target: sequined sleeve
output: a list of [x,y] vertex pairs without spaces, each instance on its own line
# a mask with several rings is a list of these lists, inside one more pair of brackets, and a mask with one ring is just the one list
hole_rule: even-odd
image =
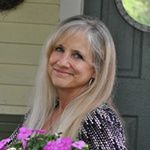
[[103,107],[99,107],[89,113],[83,122],[82,122],[79,134],[79,139],[80,139],[86,142],[89,146],[90,150],[127,150],[126,146],[124,130],[121,122],[120,119],[116,113],[110,108],[106,105],[101,106]]

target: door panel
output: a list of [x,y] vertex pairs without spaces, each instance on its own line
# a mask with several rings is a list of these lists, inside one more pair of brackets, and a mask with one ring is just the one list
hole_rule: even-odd
[[125,121],[125,125],[127,132],[127,136],[128,140],[129,150],[149,150],[150,134],[150,99],[149,101],[150,93],[150,37],[150,33],[148,33],[138,30],[130,25],[125,20],[120,14],[117,8],[114,0],[86,0],[84,8],[84,14],[99,17],[106,25],[109,29],[113,37],[116,46],[117,58],[117,76],[115,104],[116,104],[119,110]]
[[23,117],[24,119],[23,115],[14,115],[0,114],[0,140],[5,139],[3,138],[8,138],[19,125],[20,124],[23,122]]

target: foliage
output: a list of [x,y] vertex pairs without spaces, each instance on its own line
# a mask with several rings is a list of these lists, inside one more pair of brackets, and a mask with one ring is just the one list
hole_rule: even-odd
[[150,26],[150,0],[122,0],[123,5],[125,9],[129,15],[130,16],[135,20],[140,23],[146,25]]
[[18,132],[17,137],[13,142],[8,138],[1,141],[0,142],[0,150],[57,150],[55,149],[64,150],[89,150],[88,145],[83,141],[73,141],[71,138],[67,137],[60,137],[61,133],[50,135],[48,133],[47,135],[45,130],[34,130],[23,127],[19,129],[19,134]]
[[24,1],[25,0],[0,0],[0,11],[8,10],[14,8],[18,5]]

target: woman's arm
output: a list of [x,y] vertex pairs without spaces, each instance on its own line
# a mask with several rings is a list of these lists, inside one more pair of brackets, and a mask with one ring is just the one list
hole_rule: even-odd
[[115,112],[106,105],[104,105],[101,107],[96,109],[87,115],[87,118],[83,121],[81,125],[81,129],[79,134],[79,138],[86,142],[89,146],[90,150],[127,150],[126,146],[124,130],[121,122],[119,118]]

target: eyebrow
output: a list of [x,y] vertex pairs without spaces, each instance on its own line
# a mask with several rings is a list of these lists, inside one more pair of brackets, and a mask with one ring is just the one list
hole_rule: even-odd
[[55,47],[59,47],[58,46],[65,48],[62,44],[56,44]]
[[82,55],[83,54],[80,50],[72,49],[73,52],[76,52]]

